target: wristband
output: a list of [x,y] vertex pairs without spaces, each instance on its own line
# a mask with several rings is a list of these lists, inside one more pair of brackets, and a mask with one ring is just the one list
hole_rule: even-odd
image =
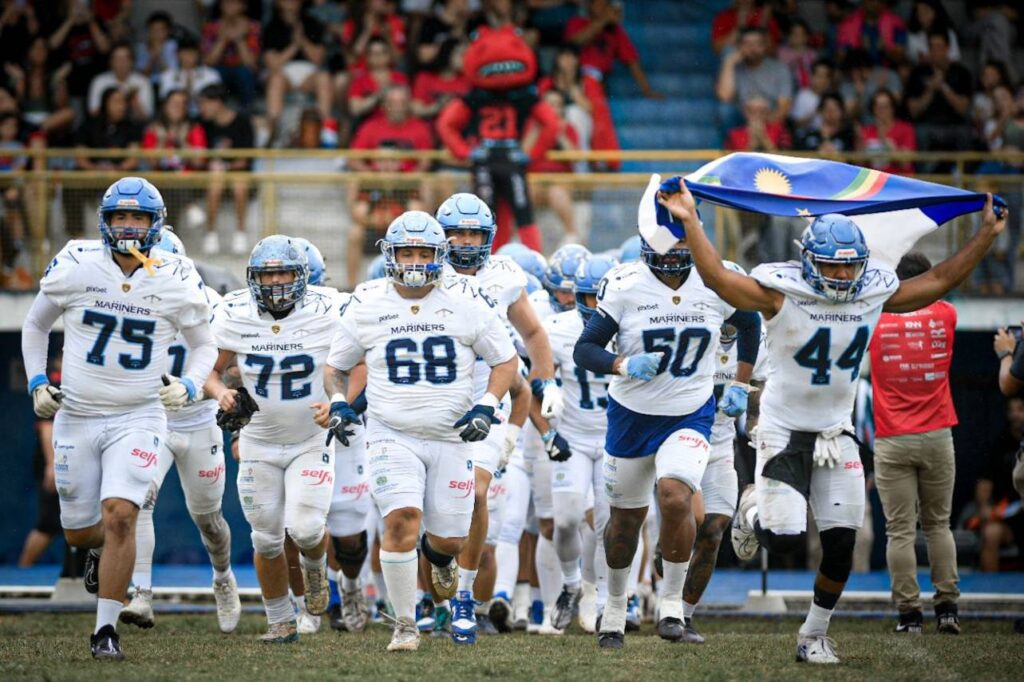
[[1014,353],[1011,351],[1003,350],[997,352],[997,356],[1000,361],[1005,358],[1012,355]]
[[47,376],[44,374],[37,374],[29,380],[28,391],[30,395],[34,393],[36,389],[49,383]]
[[541,435],[542,441],[546,444],[550,443],[554,439],[557,434],[557,432],[554,428],[550,428],[548,431]]
[[491,393],[487,391],[477,404],[479,404],[487,407],[496,408],[500,404],[500,400]]
[[330,403],[342,402],[346,402],[344,394],[339,393],[333,393],[330,399]]

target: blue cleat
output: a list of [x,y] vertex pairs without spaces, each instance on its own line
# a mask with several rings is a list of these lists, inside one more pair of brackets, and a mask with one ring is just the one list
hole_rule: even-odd
[[452,639],[457,644],[471,645],[476,643],[477,629],[477,624],[474,611],[475,603],[470,592],[466,591],[458,591],[455,598],[451,602],[452,619],[451,624]]
[[629,597],[627,604],[626,624],[625,628],[626,632],[634,632],[639,631],[642,619],[639,597],[635,594]]
[[429,595],[425,595],[417,605],[415,615],[417,628],[420,632],[429,633],[433,631],[435,627],[435,611],[432,599]]

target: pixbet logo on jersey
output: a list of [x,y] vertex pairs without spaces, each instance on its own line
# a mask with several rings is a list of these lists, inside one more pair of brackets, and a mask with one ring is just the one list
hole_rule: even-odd
[[329,470],[323,469],[304,469],[301,473],[301,477],[305,479],[312,479],[311,481],[306,483],[306,485],[313,486],[317,486],[325,484],[333,484],[333,475]]
[[343,495],[355,495],[352,501],[356,501],[360,499],[364,493],[369,491],[369,486],[367,482],[363,482],[354,486],[342,486],[339,492]]
[[461,495],[455,496],[460,499],[465,498],[474,493],[475,486],[475,482],[474,478],[469,480],[459,481],[450,479],[448,487],[451,490],[466,491]]
[[222,474],[225,472],[225,468],[224,464],[221,464],[216,467],[211,469],[200,469],[197,476],[202,479],[208,479],[209,483],[213,484],[217,482]]
[[157,453],[145,451],[138,448],[136,448],[131,451],[131,456],[139,459],[143,463],[134,463],[135,466],[142,468],[147,468],[155,464],[158,458]]

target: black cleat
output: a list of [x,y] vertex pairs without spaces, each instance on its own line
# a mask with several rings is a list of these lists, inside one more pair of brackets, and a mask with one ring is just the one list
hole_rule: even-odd
[[84,586],[87,592],[91,594],[98,594],[99,586],[99,577],[98,573],[99,569],[100,554],[94,549],[90,549],[87,553],[84,566],[83,578]]
[[598,636],[598,642],[599,648],[606,649],[622,649],[624,646],[624,634],[620,632],[601,632]]
[[477,633],[481,635],[498,635],[499,631],[493,623],[487,613],[476,613],[477,629]]
[[684,624],[682,620],[672,617],[666,617],[660,619],[657,625],[657,633],[663,639],[668,641],[679,642],[683,640],[684,636]]
[[346,631],[346,627],[343,620],[341,612],[341,603],[337,603],[330,606],[327,611],[327,615],[329,616],[329,624],[331,629],[338,631]]
[[684,624],[683,641],[688,643],[697,644],[701,644],[705,643],[705,639],[699,633],[692,624],[691,619],[684,619]]
[[490,620],[499,633],[509,633],[512,629],[512,625],[510,621],[511,615],[511,606],[507,599],[503,596],[496,596],[491,602],[489,606],[488,613]]
[[900,614],[898,623],[894,631],[895,633],[910,634],[923,634],[923,615],[921,611],[916,610]]
[[937,621],[937,629],[938,633],[943,634],[959,635],[961,631],[958,615],[958,608],[956,604],[947,604],[937,604],[935,610]]
[[113,626],[108,624],[102,627],[99,632],[93,634],[90,638],[91,654],[94,659],[121,661],[125,658],[120,646],[118,634]]

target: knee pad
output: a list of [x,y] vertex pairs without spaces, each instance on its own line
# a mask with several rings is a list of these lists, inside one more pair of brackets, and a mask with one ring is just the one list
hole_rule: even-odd
[[230,544],[230,529],[220,510],[202,514],[191,514],[192,519],[200,532],[205,544],[207,542],[220,544],[225,542]]
[[574,493],[561,493],[553,496],[553,514],[555,525],[563,531],[569,531],[577,528],[584,522],[585,512],[585,500],[582,495]]
[[772,531],[762,528],[758,522],[755,529],[758,539],[761,545],[773,553],[780,554],[787,554],[801,551],[806,545],[806,533],[792,534],[777,534]]
[[844,584],[848,579],[852,569],[853,555],[856,539],[856,530],[851,528],[832,528],[819,533],[822,549],[822,560],[818,571],[829,579]]
[[322,542],[326,530],[324,523],[305,523],[305,522],[286,529],[288,535],[301,550],[309,550],[317,546]]
[[364,562],[369,552],[368,533],[364,530],[358,536],[359,546],[355,549],[346,549],[342,544],[337,537],[332,537],[332,544],[336,560],[343,565],[354,565],[361,566]]
[[264,559],[273,559],[282,554],[284,547],[284,533],[276,535],[254,530],[251,535],[254,551]]

